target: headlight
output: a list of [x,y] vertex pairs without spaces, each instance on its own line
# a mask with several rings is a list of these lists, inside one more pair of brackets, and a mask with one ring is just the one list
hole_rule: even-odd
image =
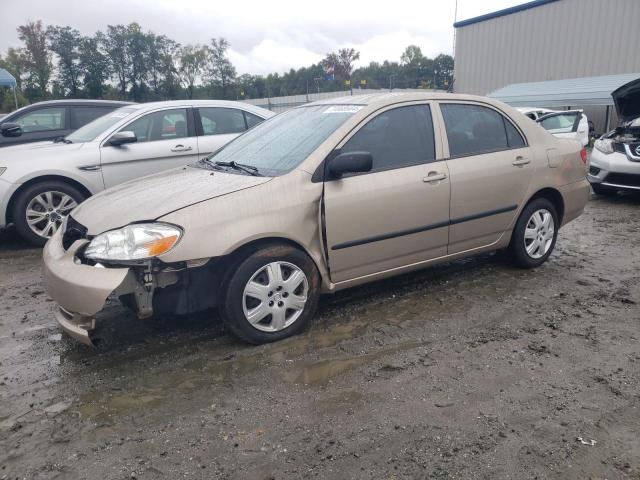
[[85,257],[95,260],[120,261],[141,260],[155,257],[167,252],[173,248],[182,236],[182,230],[177,226],[161,223],[149,223],[145,224],[133,224],[119,229],[106,232],[96,236],[90,243],[84,253]]
[[613,143],[613,141],[609,139],[599,139],[595,141],[594,146],[596,149],[605,154],[610,154],[614,152]]

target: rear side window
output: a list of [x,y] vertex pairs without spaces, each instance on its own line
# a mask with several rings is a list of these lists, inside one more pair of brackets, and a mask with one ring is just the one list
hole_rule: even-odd
[[365,151],[371,153],[373,158],[373,166],[372,171],[377,171],[397,168],[429,162],[435,160],[435,147],[433,126],[431,113],[429,105],[417,105],[397,108],[383,112],[367,122],[342,148],[340,152]]
[[450,156],[455,157],[474,155],[490,152],[522,147],[526,145],[525,141],[515,127],[499,113],[489,108],[480,105],[460,104],[440,104],[448,137]]
[[102,116],[114,110],[114,107],[81,106],[71,108],[71,129],[77,129]]
[[264,121],[264,119],[258,116],[245,111],[244,114],[247,125],[247,128],[251,128],[256,125]]
[[65,128],[66,107],[49,107],[31,111],[24,114],[14,120],[14,122],[20,125],[25,133],[45,131],[60,130],[66,129]]
[[203,134],[204,135],[234,134],[244,132],[246,129],[245,118],[242,111],[237,109],[213,107],[215,108],[199,108]]

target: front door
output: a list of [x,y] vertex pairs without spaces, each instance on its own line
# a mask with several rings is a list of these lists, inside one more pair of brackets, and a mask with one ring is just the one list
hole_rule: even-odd
[[448,253],[453,254],[490,245],[498,241],[513,222],[527,192],[533,170],[531,149],[527,146],[523,136],[510,120],[493,108],[473,103],[441,103],[440,108],[444,121],[449,150],[448,168],[450,173],[451,191],[449,246]]
[[187,164],[196,161],[198,156],[198,149],[197,140],[190,116],[190,111],[186,108],[174,108],[145,114],[120,129],[120,131],[132,131],[136,134],[137,142],[118,146],[111,146],[105,143],[101,148],[101,165],[105,186],[107,188],[129,180]]
[[343,177],[339,179],[326,179],[324,198],[326,236],[332,282],[338,283],[420,262],[446,254],[448,237],[449,207],[449,181],[446,162],[441,160],[440,145],[436,138],[429,103],[389,108],[367,120],[340,148],[340,152],[365,151],[372,153],[373,167],[371,172]]

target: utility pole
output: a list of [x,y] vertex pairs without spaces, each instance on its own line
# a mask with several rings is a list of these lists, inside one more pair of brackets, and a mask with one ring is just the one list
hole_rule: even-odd
[[392,74],[390,75],[389,76],[389,91],[392,92],[393,88],[393,81],[396,76],[397,78],[397,74]]
[[320,80],[322,80],[322,78],[320,77],[316,77],[315,76],[314,81],[316,84],[317,88],[317,92],[318,94],[320,93],[320,89],[319,84]]

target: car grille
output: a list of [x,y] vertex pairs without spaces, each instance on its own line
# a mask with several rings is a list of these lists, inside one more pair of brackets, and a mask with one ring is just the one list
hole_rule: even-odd
[[66,229],[63,233],[62,241],[63,249],[68,250],[73,243],[77,240],[85,238],[87,233],[87,228],[76,221],[73,217],[69,216],[67,220]]
[[614,150],[615,151],[621,153],[626,154],[625,148],[625,144],[623,143],[614,142],[613,146]]
[[610,184],[629,186],[640,187],[640,174],[611,173],[609,173],[603,181]]

